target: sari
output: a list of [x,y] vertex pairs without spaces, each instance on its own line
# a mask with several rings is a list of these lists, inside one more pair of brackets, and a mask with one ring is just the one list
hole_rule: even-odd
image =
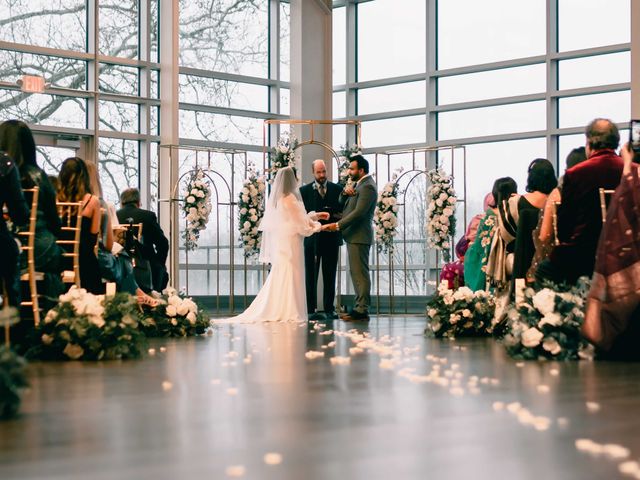
[[596,261],[592,284],[588,295],[583,333],[586,338],[604,351],[611,350],[619,336],[632,327],[631,321],[640,303],[640,216],[638,212],[640,205],[640,181],[638,165],[632,164],[630,173],[623,175],[620,183],[611,200],[597,249]]
[[464,259],[464,272],[466,285],[473,291],[484,290],[486,287],[486,267],[493,238],[497,224],[496,215],[492,208],[487,208],[483,219],[480,221],[476,236],[473,242],[466,253]]

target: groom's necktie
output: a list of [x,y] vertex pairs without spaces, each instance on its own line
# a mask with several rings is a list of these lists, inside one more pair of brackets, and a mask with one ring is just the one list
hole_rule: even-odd
[[324,198],[326,193],[326,188],[324,184],[320,184],[318,188],[318,191],[321,197]]

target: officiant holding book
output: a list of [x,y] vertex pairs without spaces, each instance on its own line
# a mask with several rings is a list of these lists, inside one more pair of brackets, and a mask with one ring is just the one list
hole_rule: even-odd
[[[320,232],[304,239],[304,246],[307,306],[310,319],[320,320],[337,318],[334,305],[335,299],[336,279],[339,249],[342,244],[342,238],[340,232]],[[342,208],[340,202],[342,187],[327,180],[327,171],[325,162],[319,158],[312,163],[314,181],[301,187],[300,192],[307,212],[328,212],[330,216],[329,220],[320,222],[324,224],[337,222],[341,217]],[[320,269],[322,268],[323,313],[317,312],[317,285],[319,277]]]

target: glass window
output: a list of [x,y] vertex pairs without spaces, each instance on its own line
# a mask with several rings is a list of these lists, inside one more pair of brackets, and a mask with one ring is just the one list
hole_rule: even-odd
[[57,176],[60,171],[62,163],[68,158],[77,156],[76,150],[71,148],[54,147],[48,146],[37,146],[37,164],[48,174]]
[[56,87],[72,88],[82,90],[86,89],[86,63],[82,61],[59,57],[31,54],[6,50],[0,50],[0,80],[7,82],[15,82],[25,75],[34,75],[43,76],[47,82]]
[[138,0],[101,0],[97,3],[99,6],[99,51],[101,54],[118,57],[133,58],[138,58],[139,36],[139,23]]
[[400,9],[397,0],[378,0],[357,4],[358,33],[358,81],[363,81],[390,77],[394,77],[426,71],[426,2],[422,0],[403,0]]
[[159,34],[160,36],[159,27],[159,0],[151,0],[150,5],[150,24],[149,28],[150,34],[150,62],[159,62]]
[[290,115],[290,89],[280,88],[280,113],[284,115]]
[[375,113],[418,108],[426,108],[426,81],[420,81],[387,86],[362,89],[358,90],[358,114],[364,114]]
[[346,8],[342,7],[333,9],[332,18],[332,31],[333,47],[332,52],[333,74],[333,85],[346,84],[346,52],[347,48],[346,25]]
[[421,115],[417,116],[404,117],[372,121],[362,123],[362,143],[368,148],[372,147],[389,146],[409,144],[418,144],[426,142],[426,115]]
[[443,140],[490,135],[542,130],[546,129],[546,110],[544,101],[537,101],[517,104],[463,110],[450,112],[445,112],[438,114],[438,139]]
[[569,153],[574,149],[580,147],[584,147],[586,143],[586,138],[584,134],[578,134],[574,135],[567,135],[559,136],[558,141],[558,150],[559,174],[563,175],[566,169],[566,159]]
[[86,100],[81,98],[43,94],[28,94],[18,91],[0,89],[0,121],[18,118],[28,123],[33,124],[78,128],[86,128]]
[[631,76],[631,63],[630,52],[623,52],[619,53],[559,61],[559,89],[563,90],[568,89],[587,87],[620,83],[630,82]]
[[558,0],[558,46],[560,51],[567,51],[630,42],[630,0],[611,0],[604,2],[597,0]]
[[99,101],[99,121],[101,130],[107,130],[134,133],[139,133],[139,105],[129,103],[105,101]]
[[181,110],[179,120],[179,125],[180,137],[187,138],[213,141],[245,144],[262,145],[263,137],[262,128],[263,122],[259,119],[245,117]]
[[545,54],[546,44],[546,1],[482,0],[439,0],[438,5],[438,68],[443,69],[512,59]]
[[261,111],[268,112],[268,87],[260,85],[242,83],[189,75],[180,75],[180,101],[193,104]]
[[571,127],[584,127],[592,120],[598,117],[607,118],[615,122],[628,122],[631,114],[630,109],[630,91],[617,92],[562,98],[559,101],[559,110],[560,128]]
[[0,0],[0,40],[31,45],[77,51],[86,51],[86,20],[87,14],[84,0],[56,0],[55,7],[50,0]]
[[546,91],[546,68],[545,64],[534,65],[447,77],[438,78],[438,105],[448,104],[538,93]]
[[280,24],[280,79],[284,81],[289,81],[290,77],[290,4],[286,3],[280,3],[280,18],[279,16]]
[[346,117],[346,91],[333,92],[333,118],[342,118]]
[[98,149],[99,169],[99,173],[104,195],[106,201],[116,204],[119,202],[120,194],[126,188],[139,186],[139,145],[137,141],[126,140],[107,138],[102,137],[99,141]]
[[102,92],[137,96],[139,93],[139,73],[138,68],[119,65],[100,63],[99,90]]
[[268,73],[268,0],[254,0],[250,2],[238,2],[234,0],[206,0],[199,2],[179,0],[180,20],[180,65],[214,71],[262,77],[266,78]]

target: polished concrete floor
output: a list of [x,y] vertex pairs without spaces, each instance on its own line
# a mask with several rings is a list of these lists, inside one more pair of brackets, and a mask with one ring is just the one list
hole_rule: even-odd
[[[519,363],[506,358],[500,346],[490,339],[435,340],[422,338],[422,318],[374,318],[368,326],[358,326],[359,333],[369,332],[369,339],[357,347],[362,338],[346,331],[354,326],[336,322],[335,329],[291,324],[220,326],[211,336],[194,339],[158,341],[152,344],[156,354],[139,361],[90,363],[36,363],[28,367],[32,388],[25,394],[21,417],[0,423],[0,479],[221,479],[235,477],[251,479],[599,479],[626,478],[618,470],[626,455],[618,447],[597,455],[598,448],[577,449],[576,439],[589,439],[600,444],[617,444],[629,450],[628,461],[640,458],[640,365],[619,363]],[[312,359],[308,351],[324,352],[326,356]]]

